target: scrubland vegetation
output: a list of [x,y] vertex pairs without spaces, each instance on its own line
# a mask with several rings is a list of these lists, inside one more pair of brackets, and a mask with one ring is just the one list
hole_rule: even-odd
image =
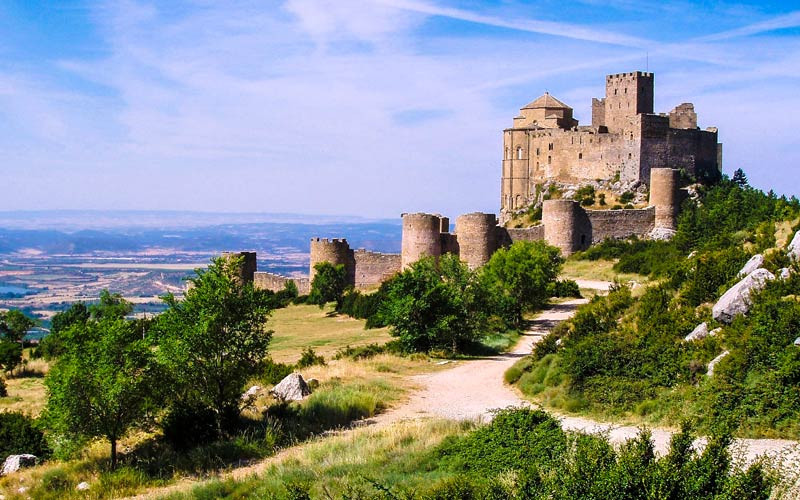
[[[654,282],[634,298],[629,288],[619,285],[607,297],[596,297],[536,347],[532,356],[524,358],[505,374],[508,382],[514,383],[527,395],[549,407],[614,419],[627,418],[644,422],[677,426],[688,419],[694,421],[703,432],[732,431],[739,435],[796,438],[800,433],[800,349],[792,344],[800,331],[800,304],[794,299],[800,292],[797,264],[790,262],[785,249],[788,237],[797,227],[800,205],[796,199],[788,200],[750,188],[745,182],[724,181],[701,192],[699,203],[687,202],[681,215],[676,236],[668,242],[634,240],[605,242],[573,257],[577,261],[613,261],[614,271],[646,275]],[[740,278],[736,275],[753,253],[765,254],[765,268],[774,273],[787,265],[795,270],[788,279],[771,281],[762,292],[753,295],[751,311],[725,326],[712,320],[711,305]],[[721,327],[719,334],[688,342],[683,338],[704,320],[711,329]],[[706,376],[707,364],[725,350],[731,353],[716,366],[713,378]]]

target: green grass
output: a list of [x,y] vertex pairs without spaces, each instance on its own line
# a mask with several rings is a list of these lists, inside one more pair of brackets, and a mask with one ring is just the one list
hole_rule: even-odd
[[647,284],[650,280],[647,276],[631,273],[619,273],[613,269],[615,262],[612,260],[598,260],[594,261],[569,258],[564,264],[560,278],[577,279],[612,281],[616,279],[622,282],[626,282],[633,281],[640,284]]
[[356,346],[372,343],[383,343],[391,339],[387,328],[373,329],[368,330],[364,328],[365,320],[354,319],[344,315],[331,315],[330,305],[324,309],[311,305],[291,305],[287,308],[275,310],[269,322],[269,326],[274,332],[269,351],[275,361],[293,363],[300,358],[303,349],[310,346],[317,353],[328,359],[339,349],[349,345]]

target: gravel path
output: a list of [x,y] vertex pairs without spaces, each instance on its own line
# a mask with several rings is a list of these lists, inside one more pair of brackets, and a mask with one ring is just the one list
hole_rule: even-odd
[[[559,322],[571,317],[579,305],[585,303],[585,299],[577,299],[553,306],[542,312],[532,321],[531,326],[512,352],[482,359],[456,362],[453,369],[412,377],[420,389],[411,395],[406,403],[373,419],[372,423],[383,426],[405,419],[425,417],[437,417],[462,420],[491,420],[491,410],[511,406],[530,406],[516,390],[504,383],[503,375],[517,360],[531,352],[533,344],[545,335]],[[762,455],[767,455],[795,469],[800,461],[800,448],[796,441],[772,439],[736,439],[733,445],[734,454],[749,464]],[[559,415],[563,429],[594,433],[606,433],[612,443],[621,443],[636,436],[640,430],[636,426],[599,422],[587,418]],[[666,453],[674,430],[656,428],[651,430],[655,448],[660,453]],[[698,439],[694,445],[701,448],[705,445],[705,439]],[[601,282],[596,282],[596,288],[601,288]]]

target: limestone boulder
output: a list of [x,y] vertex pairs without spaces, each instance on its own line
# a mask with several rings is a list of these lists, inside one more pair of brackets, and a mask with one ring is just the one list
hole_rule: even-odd
[[722,332],[722,327],[719,327],[709,331],[708,335],[709,337],[713,337],[717,335]]
[[676,235],[676,231],[668,228],[656,227],[648,233],[648,238],[652,240],[661,241],[666,241],[671,239]]
[[752,272],[762,267],[764,262],[764,256],[761,254],[757,254],[750,258],[740,271],[738,272],[737,277],[741,278],[748,275]]
[[7,457],[3,464],[2,470],[0,470],[0,476],[4,476],[8,474],[16,472],[22,468],[33,466],[37,463],[37,456],[30,454],[20,454],[18,455],[11,455]]
[[795,260],[800,260],[800,230],[798,230],[789,244],[787,248],[788,253],[789,257]]
[[84,482],[79,483],[76,487],[77,490],[80,491],[85,491],[89,490],[90,486],[89,483],[84,481]]
[[778,275],[781,280],[789,279],[791,272],[789,268],[782,268],[778,271]]
[[688,342],[692,341],[701,340],[709,335],[709,331],[708,326],[706,322],[702,322],[690,333],[683,340]]
[[707,376],[709,377],[713,376],[714,371],[717,364],[728,355],[729,355],[729,351],[726,350],[718,356],[709,362],[707,369]]
[[753,292],[763,289],[768,281],[775,279],[775,275],[764,269],[757,269],[749,274],[723,294],[722,296],[712,308],[712,315],[715,320],[725,323],[730,323],[736,315],[747,313],[751,305],[750,297]]
[[292,373],[279,382],[270,392],[273,396],[282,401],[299,401],[310,395],[312,391],[301,375],[298,373]]

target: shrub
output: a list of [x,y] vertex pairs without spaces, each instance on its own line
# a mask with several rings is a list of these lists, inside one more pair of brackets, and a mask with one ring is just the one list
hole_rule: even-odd
[[633,200],[635,196],[633,192],[629,191],[626,191],[620,195],[618,199],[621,204],[624,205],[630,204]]
[[335,385],[326,384],[312,394],[301,408],[300,417],[313,428],[321,430],[345,426],[356,420],[373,416],[385,406],[374,391],[359,384]]
[[0,378],[0,397],[7,397],[8,395],[7,386],[6,382],[4,378]]
[[215,413],[212,409],[196,404],[177,402],[162,421],[161,425],[165,440],[177,450],[181,451],[212,442],[220,437],[217,425],[217,418]]
[[306,304],[308,303],[309,295],[305,294],[303,295],[299,295],[291,301],[295,305],[301,305]]
[[317,355],[311,347],[306,347],[302,352],[301,357],[295,365],[297,369],[300,369],[316,365],[320,365],[324,366],[326,363],[324,357],[320,355]]
[[260,375],[260,379],[266,383],[274,385],[278,383],[294,371],[294,366],[288,364],[278,363],[268,358],[264,363],[264,366]]
[[377,355],[386,353],[401,354],[401,348],[397,342],[393,341],[382,345],[374,343],[362,346],[353,347],[347,346],[338,350],[334,355],[333,359],[337,360],[346,358],[356,360],[368,359]]
[[558,280],[551,284],[550,290],[549,292],[552,297],[567,298],[565,297],[578,298],[582,298],[579,285],[573,280],[566,279],[564,280]]
[[21,413],[13,412],[0,412],[0,455],[4,458],[9,455],[26,453],[35,455],[39,457],[49,456],[50,451],[44,438],[44,434],[35,420]]

